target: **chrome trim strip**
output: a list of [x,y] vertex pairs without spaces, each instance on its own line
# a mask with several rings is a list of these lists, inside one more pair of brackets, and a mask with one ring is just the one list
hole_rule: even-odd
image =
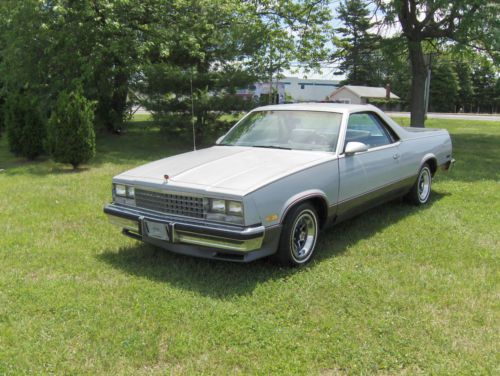
[[[399,140],[395,142],[390,144],[380,146],[372,148],[369,149],[363,152],[359,152],[354,154],[355,155],[361,155],[367,153],[373,152],[386,149],[393,147],[397,147],[400,145],[401,141]],[[339,158],[345,158],[346,156],[347,155],[343,152],[344,153],[340,154]]]
[[207,247],[211,247],[224,250],[239,251],[246,252],[255,250],[261,248],[264,236],[264,234],[261,236],[256,238],[245,240],[239,240],[228,238],[195,233],[190,231],[178,230],[177,231],[173,225],[173,242],[180,243],[198,245]]
[[[262,233],[266,232],[265,231],[265,227],[262,225],[255,227],[249,227],[245,228],[241,231],[235,231],[224,229],[222,230],[229,234],[232,232],[232,233],[244,236],[250,236]],[[201,230],[207,230],[211,229],[204,226],[199,226],[195,224],[189,224],[189,227]]]
[[134,187],[135,189],[139,189],[143,190],[148,191],[165,194],[177,195],[196,198],[205,198],[206,196],[199,194],[190,192],[165,189],[155,188],[148,186],[141,185],[132,183],[113,183],[116,184],[125,184]]

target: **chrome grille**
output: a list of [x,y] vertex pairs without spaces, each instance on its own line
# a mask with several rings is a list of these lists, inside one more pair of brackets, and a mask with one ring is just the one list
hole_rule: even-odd
[[135,189],[135,193],[136,207],[139,207],[164,213],[199,218],[204,218],[204,214],[203,199],[199,197],[194,197],[190,196],[150,191],[139,189]]

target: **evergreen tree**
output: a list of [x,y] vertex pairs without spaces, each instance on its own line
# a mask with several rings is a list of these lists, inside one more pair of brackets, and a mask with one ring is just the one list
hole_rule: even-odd
[[440,61],[433,66],[430,88],[430,110],[440,112],[455,112],[455,106],[459,93],[458,77],[452,66],[446,61]]
[[496,81],[495,89],[494,102],[494,108],[493,113],[498,113],[500,110],[500,77],[498,77]]
[[459,83],[459,88],[457,100],[457,111],[470,112],[472,111],[472,106],[473,102],[474,94],[472,79],[472,69],[470,63],[462,60],[460,60],[455,62],[454,67]]
[[45,124],[37,99],[25,92],[21,94],[14,93],[10,94],[6,101],[4,113],[9,147],[11,152],[19,156],[25,157],[29,159],[34,159],[44,152],[43,143],[45,135]]
[[75,170],[79,165],[88,161],[95,155],[95,135],[93,126],[94,116],[94,103],[86,99],[83,94],[81,87],[69,93],[65,92],[60,93],[57,102],[56,107],[49,120],[48,129],[47,148],[54,160],[58,162],[71,164]]
[[475,110],[478,112],[492,112],[494,107],[495,99],[495,91],[496,79],[494,67],[488,59],[482,59],[474,69],[472,78],[474,93],[474,100]]
[[367,4],[362,0],[344,0],[340,4],[337,10],[339,19],[342,23],[342,26],[336,29],[336,32],[341,34],[342,38],[335,38],[334,43],[336,50],[333,56],[333,60],[340,62],[338,70],[338,74],[346,74],[347,77],[343,84],[359,85],[378,86],[382,84],[382,80],[379,68],[380,55],[378,51],[379,37],[369,31],[374,27],[374,23],[370,19]]
[[3,131],[5,127],[5,123],[4,106],[4,102],[5,102],[4,98],[0,96],[0,138],[2,135]]

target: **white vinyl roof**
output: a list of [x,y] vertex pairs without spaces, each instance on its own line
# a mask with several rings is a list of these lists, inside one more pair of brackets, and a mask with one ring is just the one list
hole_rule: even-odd
[[[365,98],[386,98],[386,89],[383,87],[356,86],[352,85],[345,85],[333,92],[332,96],[338,93],[343,90],[348,90],[360,97]],[[392,99],[399,99],[399,96],[391,92],[389,97]]]
[[330,103],[302,102],[300,103],[285,104],[271,105],[265,106],[254,109],[254,111],[259,111],[263,110],[267,111],[284,110],[318,111],[341,112],[339,113],[348,112],[364,111],[376,109],[373,105],[350,104],[338,103]]

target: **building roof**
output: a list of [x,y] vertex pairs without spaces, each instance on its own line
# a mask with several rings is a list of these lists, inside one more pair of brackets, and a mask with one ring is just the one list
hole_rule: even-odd
[[[331,95],[332,96],[344,90],[348,90],[358,96],[362,98],[386,98],[386,88],[382,87],[357,86],[352,85],[345,85],[333,92]],[[390,99],[401,99],[397,95],[391,92],[390,95]]]
[[321,86],[321,84],[330,85],[339,86],[340,82],[340,80],[335,80],[321,79],[319,78],[315,79],[303,78],[287,76],[279,80],[279,82],[289,82],[291,81],[296,82],[299,84],[309,84],[307,85],[315,84],[319,86]]

